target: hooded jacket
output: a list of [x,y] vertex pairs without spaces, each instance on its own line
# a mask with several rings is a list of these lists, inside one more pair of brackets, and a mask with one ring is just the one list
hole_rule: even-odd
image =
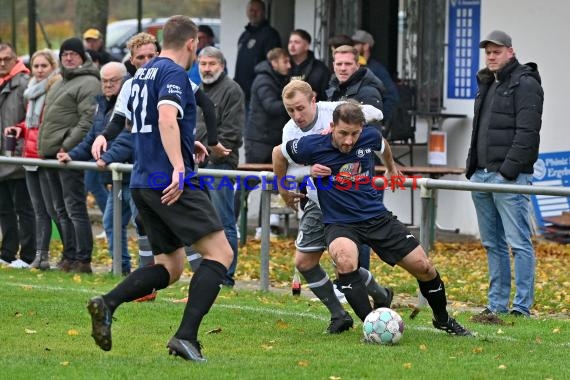
[[281,144],[283,126],[291,119],[287,113],[281,97],[282,90],[289,80],[289,76],[284,76],[273,70],[269,61],[263,61],[255,67],[256,76],[252,86],[252,97],[250,103],[249,116],[244,135],[245,139],[275,146]]
[[[477,145],[482,143],[485,148],[487,155],[487,170],[500,173],[503,177],[509,180],[515,180],[520,173],[533,173],[533,166],[538,157],[542,111],[544,94],[541,85],[541,80],[536,63],[520,64],[515,57],[508,64],[496,73],[498,84],[494,93],[488,93],[489,88],[495,78],[495,74],[486,68],[478,72],[477,77],[479,89],[475,99],[472,137],[466,164],[466,177],[470,178],[477,168]],[[494,96],[490,105],[490,113],[488,132],[485,136],[485,141],[478,141],[479,120],[481,116],[482,106],[486,96]]]
[[71,70],[64,67],[61,70],[62,78],[51,87],[47,94],[43,120],[40,130],[38,141],[39,155],[44,158],[54,158],[60,149],[68,152],[81,142],[83,138],[91,128],[96,107],[96,96],[102,94],[99,71],[91,60],[87,59],[83,65]]
[[[0,151],[1,155],[6,155],[4,137],[4,129],[11,126],[16,126],[23,127],[26,113],[26,102],[23,95],[29,80],[29,71],[20,59],[18,60],[12,70],[7,75],[0,79]],[[0,181],[4,180],[24,178],[24,171],[22,166],[18,165],[14,165],[0,164]],[[22,140],[20,139],[16,148],[16,155],[21,157],[22,149]]]

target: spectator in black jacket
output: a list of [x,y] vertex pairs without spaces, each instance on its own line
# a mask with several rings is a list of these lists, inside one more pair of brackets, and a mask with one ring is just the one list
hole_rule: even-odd
[[271,49],[282,46],[279,34],[275,29],[270,26],[266,18],[266,12],[265,3],[261,0],[251,0],[248,4],[246,14],[250,22],[245,26],[245,30],[240,36],[238,42],[238,48],[234,79],[241,87],[245,94],[246,106],[246,112],[251,96],[251,88],[255,75],[254,69],[256,65],[266,59],[266,55]]
[[[472,137],[466,167],[466,177],[476,183],[531,185],[533,166],[538,157],[544,95],[537,67],[534,63],[520,64],[513,50],[511,37],[503,31],[493,31],[478,45],[485,51],[486,67],[477,73],[479,90],[475,99]],[[516,288],[510,315],[528,317],[534,300],[535,253],[531,239],[530,204],[528,195],[522,194],[474,192],[472,196],[476,210],[482,244],[487,252],[489,276],[488,303],[482,314],[508,314],[512,279],[509,247],[511,248],[514,264],[514,283]]]
[[326,91],[328,100],[335,101],[353,99],[361,103],[371,105],[383,111],[382,92],[384,89],[382,82],[368,69],[360,66],[358,62],[359,54],[356,48],[348,45],[344,45],[335,49],[333,55],[333,62],[334,74]]
[[288,74],[291,67],[289,56],[283,48],[274,48],[267,55],[267,60],[262,62],[255,67],[256,77],[252,86],[252,95],[250,106],[249,117],[245,132],[245,147],[246,163],[271,163],[273,147],[280,144],[282,137],[282,131],[289,118],[282,101],[281,92],[289,80]]
[[309,33],[302,29],[295,29],[290,35],[288,45],[288,51],[291,57],[291,78],[298,79],[305,81],[310,84],[315,94],[317,101],[321,101],[326,100],[326,91],[331,74],[327,65],[320,60],[316,59],[313,52],[309,49],[311,42],[311,37]]

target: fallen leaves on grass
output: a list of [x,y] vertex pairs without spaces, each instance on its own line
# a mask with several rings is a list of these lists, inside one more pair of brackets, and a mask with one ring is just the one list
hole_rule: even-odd
[[[437,241],[429,255],[445,282],[448,299],[453,308],[460,309],[464,306],[481,306],[487,303],[488,277],[486,252],[479,242],[444,243]],[[567,274],[567,263],[570,256],[570,245],[539,241],[534,244],[537,260],[535,283],[536,296],[532,314],[551,314],[570,315],[570,279]],[[272,286],[285,288],[290,286],[294,270],[294,238],[283,238],[270,242],[270,281]],[[406,271],[398,267],[391,267],[382,262],[376,255],[372,254],[370,270],[381,285],[394,287],[398,295],[417,296],[417,283]],[[235,278],[243,281],[260,279],[260,257],[261,247],[260,242],[251,239],[239,249],[239,261]],[[96,240],[93,258],[94,263],[111,266],[112,261],[107,248],[107,242]],[[334,269],[330,257],[326,252],[321,259],[321,265],[330,276],[334,278]],[[130,238],[127,243],[133,259],[133,266],[136,266],[138,249],[136,239]],[[53,240],[51,248],[52,252],[61,252],[61,241]]]

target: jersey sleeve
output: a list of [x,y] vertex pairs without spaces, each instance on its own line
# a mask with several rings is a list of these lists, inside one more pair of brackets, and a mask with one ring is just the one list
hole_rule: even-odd
[[311,154],[310,144],[307,144],[307,138],[303,138],[291,140],[281,145],[281,149],[283,154],[288,161],[302,165],[309,165],[313,164]]
[[181,119],[184,117],[184,106],[188,100],[189,95],[193,95],[190,85],[190,82],[185,71],[183,70],[171,70],[165,74],[164,78],[160,82],[160,87],[158,90],[158,97],[157,110],[161,105],[168,104],[174,106],[178,111],[178,118]]
[[121,88],[114,107],[113,114],[117,114],[125,117],[126,119],[131,120],[131,113],[127,107],[130,95],[132,82],[132,78],[125,82]]

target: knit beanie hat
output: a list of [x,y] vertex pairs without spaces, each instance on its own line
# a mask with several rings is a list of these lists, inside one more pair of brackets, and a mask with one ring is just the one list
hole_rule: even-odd
[[63,52],[68,51],[73,51],[80,55],[84,63],[87,60],[83,43],[80,39],[73,37],[75,38],[70,38],[64,41],[61,45],[59,54],[60,62],[62,57]]

